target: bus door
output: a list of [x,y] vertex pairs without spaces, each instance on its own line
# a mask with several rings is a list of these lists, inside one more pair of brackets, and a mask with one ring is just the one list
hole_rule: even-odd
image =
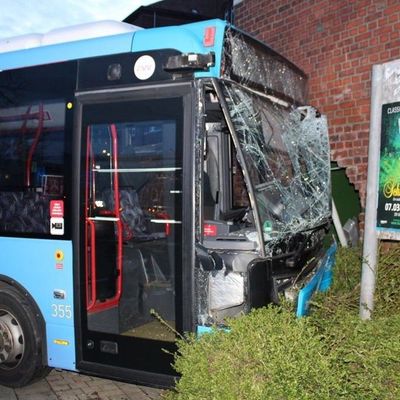
[[[81,305],[80,370],[95,371],[111,377],[163,384],[164,375],[172,374],[171,365],[176,333],[191,329],[190,296],[192,240],[191,201],[184,202],[184,186],[191,192],[193,185],[183,180],[191,179],[191,171],[185,173],[186,162],[183,158],[183,148],[194,148],[183,139],[190,124],[190,86],[174,86],[167,88],[158,88],[156,99],[153,91],[139,90],[122,96],[112,93],[78,95],[81,122],[80,225],[80,301]],[[183,231],[186,240],[183,244]]]

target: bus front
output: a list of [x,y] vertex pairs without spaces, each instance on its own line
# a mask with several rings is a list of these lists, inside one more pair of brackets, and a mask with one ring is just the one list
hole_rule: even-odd
[[207,331],[212,324],[224,324],[227,317],[234,317],[251,309],[279,302],[279,294],[297,300],[297,294],[304,289],[299,301],[297,315],[304,315],[307,311],[307,302],[314,291],[327,286],[332,265],[332,256],[327,256],[323,246],[323,240],[330,226],[331,213],[330,162],[327,121],[317,110],[306,105],[307,78],[302,71],[268,47],[232,28],[225,30],[221,74],[219,78],[201,78],[198,84],[199,99],[197,112],[199,132],[197,158],[198,172],[197,177],[201,191],[196,226],[200,227],[196,240],[197,269],[195,269],[197,328],[199,332]]

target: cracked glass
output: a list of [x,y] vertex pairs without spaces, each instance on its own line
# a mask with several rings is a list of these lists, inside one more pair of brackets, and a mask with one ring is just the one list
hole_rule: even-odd
[[[215,133],[224,126],[231,136],[228,150],[230,166],[221,172],[228,175],[228,185],[223,179],[219,182],[224,193],[232,188],[231,197],[227,194],[228,204],[221,202],[224,212],[215,213],[211,220],[217,219],[225,230],[215,239],[205,236],[204,247],[196,248],[199,263],[195,273],[196,289],[195,311],[199,324],[224,323],[225,319],[247,311],[252,307],[248,278],[248,267],[258,256],[275,259],[274,269],[287,273],[291,269],[292,277],[280,282],[276,290],[282,290],[297,277],[321,245],[325,229],[329,224],[331,212],[330,160],[327,121],[314,108],[307,106],[307,76],[296,66],[268,47],[230,27],[226,32],[221,78],[208,83],[207,90],[216,95],[220,105],[220,114],[210,98],[204,107],[205,93],[199,91],[197,115],[198,121],[197,161],[202,165],[205,148],[210,154]],[[216,168],[207,158],[205,168],[207,176]],[[243,217],[234,216],[229,208],[246,210]],[[213,268],[212,261],[219,258],[221,269]],[[196,183],[204,185],[201,174],[197,174]],[[208,134],[200,141],[203,126]],[[302,258],[306,249],[310,255],[309,259]]]
[[318,114],[313,107],[286,107],[270,100],[265,96],[251,91],[236,83],[224,82],[222,84],[230,114],[248,175],[248,183],[252,185],[265,239],[268,244],[287,235],[311,229],[326,222],[330,215],[330,162],[326,119]]
[[297,104],[301,105],[307,103],[307,76],[302,70],[266,45],[232,28],[226,31],[223,58],[223,62],[222,77],[226,80],[234,81],[270,96],[278,97],[287,103]]

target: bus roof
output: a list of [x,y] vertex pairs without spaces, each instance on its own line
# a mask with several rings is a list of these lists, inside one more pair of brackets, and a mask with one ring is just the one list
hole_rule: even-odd
[[[0,71],[80,59],[129,52],[143,52],[152,50],[173,49],[183,53],[215,53],[215,66],[207,72],[205,76],[219,76],[224,34],[227,23],[221,20],[216,19],[183,25],[158,28],[142,29],[132,26],[131,32],[119,33],[113,32],[104,37],[104,31],[102,37],[93,37],[77,40],[79,29],[71,27],[71,37],[68,37],[68,29],[63,29],[63,34],[59,36],[61,43],[52,43],[50,31],[49,35],[50,39],[39,35],[24,35],[25,37],[6,39],[8,41],[20,41],[22,46],[33,45],[25,42],[32,41],[34,47],[2,52],[1,47],[7,50],[7,46],[0,46]],[[86,28],[81,31],[81,37],[87,36],[88,24],[84,24]],[[211,41],[206,42],[210,37],[206,36],[211,32]]]
[[[181,60],[171,58],[171,64],[167,66],[171,72],[176,68],[193,68],[189,64],[193,62],[194,77],[198,78],[215,77],[238,82],[256,91],[284,100],[285,104],[294,103],[301,105],[306,103],[307,95],[307,76],[295,65],[266,45],[232,27],[225,21],[214,19],[178,26],[172,26],[144,29],[127,24],[107,21],[106,28],[95,29],[87,24],[80,27],[63,28],[44,35],[28,35],[36,47],[5,52],[1,53],[2,45],[0,40],[0,72],[28,67],[128,53],[136,53],[144,55],[148,52],[167,50],[173,50],[184,55]],[[23,37],[15,40],[24,46],[29,45]],[[200,54],[204,57],[185,56],[188,54]]]

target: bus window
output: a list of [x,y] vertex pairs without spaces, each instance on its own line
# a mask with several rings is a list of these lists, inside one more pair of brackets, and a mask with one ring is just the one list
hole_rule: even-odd
[[34,103],[21,107],[0,108],[0,232],[7,233],[33,233],[50,234],[50,213],[49,209],[50,201],[63,199],[64,191],[64,141],[65,107],[64,102],[47,102],[43,103]]
[[115,333],[131,337],[165,341],[174,341],[175,334],[158,321],[160,317],[175,329],[175,268],[180,241],[181,224],[182,166],[180,151],[177,147],[181,140],[180,101],[175,99],[157,101],[144,101],[127,106],[137,111],[128,115],[131,120],[121,121],[120,115],[113,121],[88,124],[85,129],[87,146],[86,159],[86,239],[89,251],[86,255],[86,279],[87,285],[86,302],[89,330],[107,333]]
[[205,151],[203,167],[203,205],[204,235],[207,239],[221,238],[231,232],[250,225],[247,217],[251,212],[248,192],[240,165],[237,158],[237,154],[227,127],[221,110],[218,105],[214,103],[215,96],[211,91],[206,98],[206,106],[207,114],[205,128]]
[[237,159],[237,155],[235,150],[232,145],[232,154],[231,158],[232,168],[232,205],[233,209],[244,208],[248,208],[250,205],[248,194],[244,179],[242,170],[239,164]]
[[327,135],[323,134],[327,129],[325,120],[315,110],[305,107],[296,108],[285,106],[247,91],[234,84],[224,83],[224,92],[229,101],[229,110],[243,157],[243,161],[247,167],[249,179],[254,189],[254,195],[268,247],[273,247],[286,236],[318,227],[329,219],[330,209],[329,160],[329,148]]

